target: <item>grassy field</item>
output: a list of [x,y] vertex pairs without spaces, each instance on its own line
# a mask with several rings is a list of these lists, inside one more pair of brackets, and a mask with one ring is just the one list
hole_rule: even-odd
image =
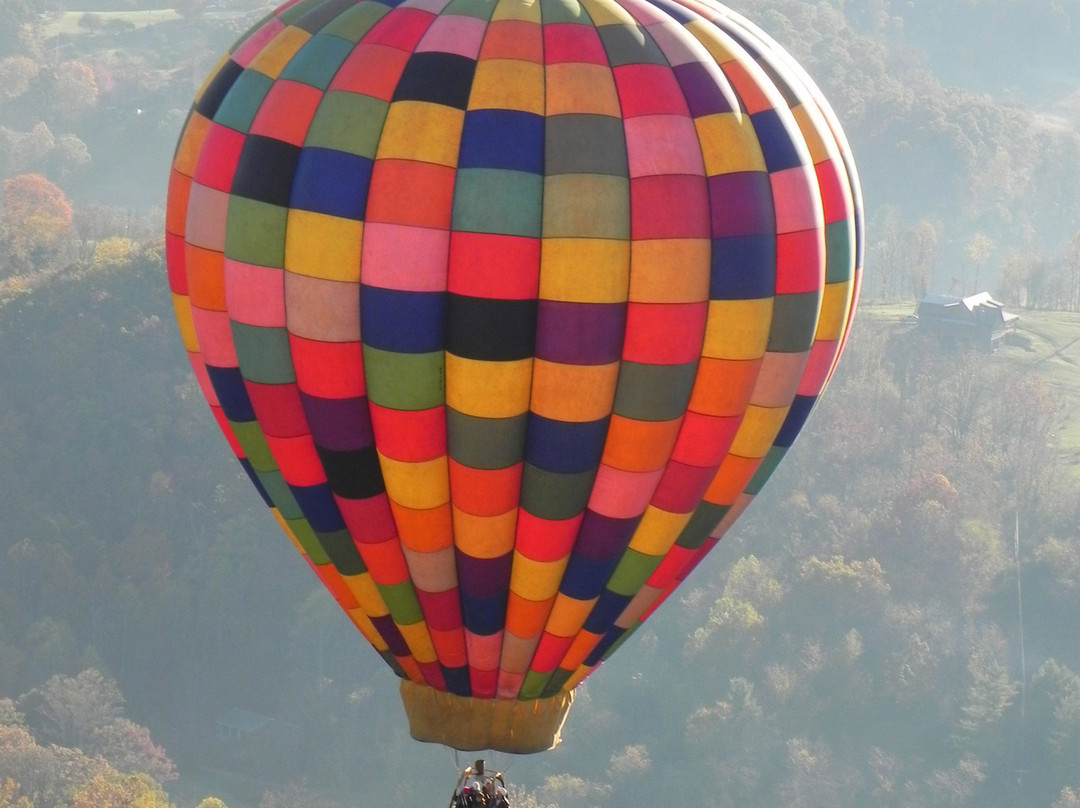
[[1065,419],[1060,436],[1061,448],[1080,475],[1080,313],[1054,312],[1023,312],[1016,331],[1018,336],[1029,341],[1026,346],[1008,345],[998,353],[1000,358],[1026,367],[1043,379],[1051,389],[1062,408]]
[[[1015,364],[1039,376],[1049,387],[1060,406],[1064,420],[1059,434],[1060,450],[1080,479],[1080,313],[1066,312],[1021,311],[1014,339],[991,357],[991,361]],[[860,306],[859,316],[895,322],[897,327],[910,328],[904,319],[914,311],[914,304]]]
[[80,25],[81,18],[87,15],[96,19],[99,26],[104,26],[111,21],[120,20],[136,28],[140,28],[163,22],[179,19],[180,15],[173,9],[155,9],[151,10],[127,11],[64,11],[43,25],[42,30],[44,37],[48,39],[58,35],[70,37],[88,33],[88,29]]

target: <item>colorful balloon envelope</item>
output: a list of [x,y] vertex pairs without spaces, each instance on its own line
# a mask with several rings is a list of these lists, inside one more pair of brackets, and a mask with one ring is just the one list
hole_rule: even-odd
[[834,115],[813,83],[780,47],[740,16],[709,0],[301,0],[283,5],[249,31],[217,65],[197,95],[172,165],[167,212],[167,265],[180,331],[203,391],[232,448],[291,540],[357,627],[397,673],[413,736],[461,748],[534,752],[556,744],[575,687],[648,617],[710,550],[759,490],[792,443],[833,370],[853,314],[861,263],[861,203],[853,161]]

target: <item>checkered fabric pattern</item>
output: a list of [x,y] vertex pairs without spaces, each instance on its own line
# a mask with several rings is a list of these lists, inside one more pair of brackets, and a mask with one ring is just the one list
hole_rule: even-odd
[[852,157],[834,114],[806,74],[758,28],[712,0],[300,0],[282,5],[244,36],[206,79],[183,130],[172,167],[167,210],[167,266],[180,331],[205,397],[237,456],[296,547],[367,639],[402,678],[475,699],[536,699],[572,689],[621,643],[693,569],[755,495],[792,443],[832,372],[853,314],[862,261],[861,200]]

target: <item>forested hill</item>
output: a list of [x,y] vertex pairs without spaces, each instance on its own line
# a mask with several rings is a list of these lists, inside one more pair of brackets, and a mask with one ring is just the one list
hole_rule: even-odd
[[[756,505],[675,600],[588,682],[572,713],[563,747],[511,769],[539,806],[645,806],[676,790],[701,804],[1063,806],[1080,770],[1080,534],[1077,470],[1060,442],[1080,385],[1069,373],[1045,373],[1047,362],[1076,362],[1078,346],[1053,345],[1058,333],[1080,333],[1080,315],[1026,313],[1022,321],[1031,345],[992,355],[947,351],[896,316],[867,310],[856,328],[843,365],[809,428]],[[150,250],[123,264],[85,268],[7,296],[0,308],[0,446],[0,512],[5,513],[0,581],[0,697],[14,698],[43,750],[51,737],[36,696],[51,677],[95,669],[116,680],[131,720],[148,728],[181,777],[167,785],[181,805],[213,792],[242,807],[283,795],[355,806],[356,791],[405,790],[416,805],[443,799],[443,779],[389,784],[371,776],[408,760],[443,772],[446,757],[406,739],[392,676],[325,595],[269,517],[213,428],[187,371],[163,294],[161,257]],[[222,719],[239,708],[272,720],[277,729],[229,745],[217,736]],[[1016,571],[1023,586],[1025,657],[1020,657]]]
[[[634,808],[677,799],[708,806],[1075,808],[1080,805],[1080,428],[1080,107],[1080,4],[1056,0],[749,0],[736,6],[784,43],[819,81],[844,123],[863,172],[868,224],[864,307],[837,375],[807,429],[754,506],[670,603],[586,684],[571,714],[563,746],[547,755],[503,762],[524,808]],[[0,808],[197,805],[210,794],[237,808],[444,804],[456,772],[445,752],[408,741],[392,675],[317,585],[231,457],[195,387],[172,322],[159,231],[168,157],[195,87],[217,56],[263,8],[241,0],[158,8],[111,0],[41,14],[26,0],[0,0],[0,144]],[[947,350],[904,319],[923,292],[992,292],[1018,315],[1024,340],[993,355]]]

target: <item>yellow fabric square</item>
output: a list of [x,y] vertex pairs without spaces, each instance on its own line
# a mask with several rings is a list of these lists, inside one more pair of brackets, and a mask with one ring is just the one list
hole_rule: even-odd
[[681,532],[692,516],[692,512],[683,514],[672,513],[650,505],[646,509],[629,545],[630,548],[646,555],[659,557],[665,555],[677,539]]
[[449,501],[449,480],[447,460],[445,456],[426,461],[412,462],[391,459],[380,452],[378,456],[388,496],[395,502],[405,507],[420,510],[432,509]]
[[446,389],[446,403],[455,410],[473,416],[489,418],[501,418],[519,415],[528,411],[532,372],[533,358],[510,361],[487,361],[463,358],[447,353],[445,357]]
[[540,0],[499,0],[497,5],[492,15],[492,21],[503,20],[520,20],[539,24],[541,20]]
[[409,625],[396,624],[417,662],[422,664],[431,663],[437,661],[437,655],[425,621],[421,620],[417,623]]
[[345,583],[356,599],[364,613],[372,617],[382,617],[390,613],[369,572],[364,572],[356,575],[342,576]]
[[586,666],[582,665],[575,671],[563,686],[563,690],[568,692],[577,687],[580,682],[590,674],[597,666]]
[[696,39],[703,44],[716,63],[720,65],[738,59],[742,50],[738,44],[731,39],[727,33],[710,21],[703,20],[692,20],[683,27]]
[[766,164],[750,116],[740,112],[722,112],[695,118],[694,122],[701,145],[706,175],[714,176],[737,172],[756,171],[766,172]]
[[790,407],[764,407],[749,405],[746,410],[741,424],[731,447],[731,454],[746,458],[763,458],[770,449],[778,434]]
[[378,147],[376,159],[393,158],[417,160],[452,167],[456,167],[464,118],[464,111],[444,105],[418,101],[399,101],[389,106]]
[[612,303],[626,301],[631,267],[631,245],[629,241],[616,239],[564,238],[544,238],[541,244],[539,298],[547,300],[594,303]]
[[190,298],[186,295],[171,293],[175,315],[184,347],[189,353],[199,353],[198,339],[195,330],[191,311]]
[[556,595],[567,564],[567,558],[550,561],[538,561],[527,557],[515,551],[509,589],[521,598],[532,601],[544,601]]
[[621,110],[611,70],[608,66],[582,63],[559,63],[546,66],[546,115],[551,116],[560,114],[583,113],[621,117]]
[[800,132],[809,150],[812,163],[816,165],[832,157],[839,158],[834,149],[831,155],[822,137],[822,133],[829,132],[828,125],[818,111],[811,112],[810,108],[805,104],[800,104],[792,110]]
[[544,69],[542,65],[515,59],[482,59],[477,64],[469,100],[469,109],[504,109],[525,111],[540,115],[545,114],[544,81]]
[[258,52],[248,65],[248,69],[256,70],[273,79],[277,78],[286,65],[296,53],[310,38],[311,34],[297,27],[289,26],[278,33],[263,49]]
[[598,0],[582,0],[582,5],[588,13],[593,25],[597,27],[605,25],[619,24],[631,29],[631,33],[639,42],[644,43],[644,34],[638,28],[637,22],[631,14],[623,8],[615,3]]
[[815,340],[834,340],[840,338],[849,314],[851,302],[851,280],[824,285],[822,302],[817,329],[815,335]]
[[709,304],[702,356],[720,359],[746,360],[759,358],[764,354],[767,347],[773,312],[773,297],[757,299],[739,300],[711,300]]
[[289,209],[288,213],[285,248],[285,267],[288,271],[323,279],[358,283],[360,278],[360,263],[363,228],[362,222],[299,209]]

